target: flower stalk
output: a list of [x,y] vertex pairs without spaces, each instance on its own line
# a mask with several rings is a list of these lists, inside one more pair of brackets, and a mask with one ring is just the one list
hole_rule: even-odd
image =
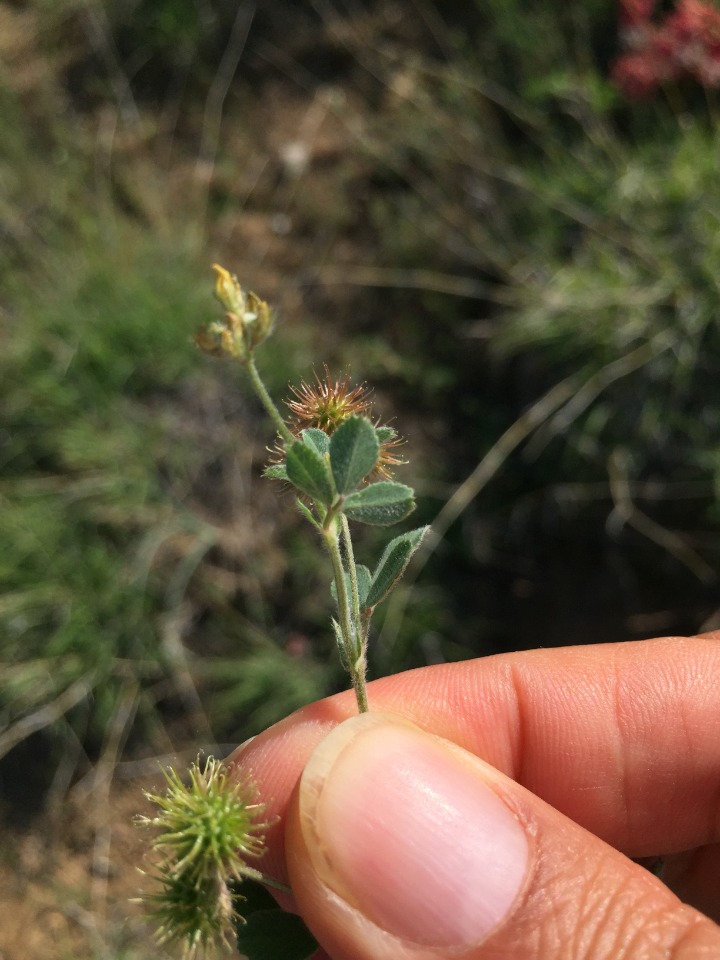
[[283,419],[277,407],[270,396],[260,375],[252,352],[251,351],[245,365],[252,385],[256,393],[277,431],[281,439],[285,444],[292,443],[295,439]]

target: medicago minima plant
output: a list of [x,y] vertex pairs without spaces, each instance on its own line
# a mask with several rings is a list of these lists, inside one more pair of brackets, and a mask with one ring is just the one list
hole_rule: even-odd
[[[366,681],[368,639],[374,610],[388,597],[428,530],[424,526],[390,539],[373,569],[357,562],[352,537],[354,523],[386,528],[406,518],[414,509],[414,490],[393,480],[392,468],[405,462],[400,455],[401,442],[394,428],[374,419],[369,391],[363,386],[351,386],[349,375],[334,379],[326,366],[322,377],[292,387],[285,417],[269,394],[256,361],[256,352],[273,330],[273,313],[265,301],[242,289],[235,276],[217,264],[215,294],[224,309],[224,317],[200,329],[194,337],[198,348],[213,356],[231,358],[243,369],[277,433],[265,476],[285,482],[295,493],[297,507],[327,552],[332,570],[331,592],[336,610],[331,625],[342,665],[348,673],[360,713],[369,710]],[[188,959],[208,955],[218,946],[229,945],[235,932],[239,933],[242,952],[251,957],[271,956],[271,939],[281,937],[286,957],[291,932],[275,918],[268,933],[243,938],[242,895],[237,888],[240,881],[251,878],[276,887],[252,864],[263,854],[263,806],[257,802],[252,782],[227,776],[221,763],[211,758],[203,770],[197,762],[191,769],[187,786],[174,770],[167,774],[167,793],[147,795],[160,812],[140,822],[158,830],[152,845],[159,862],[152,871],[159,891],[147,899],[162,941],[181,941]],[[303,930],[292,931],[297,957],[309,956],[316,947]]]

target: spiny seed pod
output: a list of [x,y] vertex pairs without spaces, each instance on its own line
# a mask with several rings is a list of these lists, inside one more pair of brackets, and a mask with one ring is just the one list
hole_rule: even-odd
[[182,942],[186,960],[198,960],[217,947],[231,943],[235,923],[243,920],[237,911],[237,902],[243,898],[233,891],[233,885],[245,878],[260,880],[262,874],[246,861],[261,858],[265,850],[264,831],[269,825],[261,820],[265,806],[256,802],[254,786],[248,781],[231,779],[221,761],[209,758],[203,769],[197,761],[190,769],[188,782],[184,783],[173,768],[165,772],[167,788],[164,794],[146,793],[146,798],[160,810],[156,817],[138,817],[138,824],[158,830],[151,844],[153,852],[160,857],[148,875],[158,883],[157,892],[143,898],[148,904],[150,916],[158,925],[157,935],[160,942]]

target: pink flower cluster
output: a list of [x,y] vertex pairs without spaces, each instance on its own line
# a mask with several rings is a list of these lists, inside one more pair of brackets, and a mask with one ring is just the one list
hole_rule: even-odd
[[651,96],[661,85],[691,77],[705,87],[720,87],[720,10],[711,3],[700,0],[679,0],[674,10],[660,20],[652,19],[658,0],[620,0],[620,23],[621,37],[626,51],[614,64],[611,74],[612,80],[628,98],[637,99]]

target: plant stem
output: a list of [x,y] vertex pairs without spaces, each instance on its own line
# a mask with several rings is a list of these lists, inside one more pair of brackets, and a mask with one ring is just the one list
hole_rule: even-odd
[[[327,511],[322,528],[322,535],[332,562],[337,593],[340,627],[350,674],[360,713],[368,711],[365,674],[366,670],[365,649],[367,625],[361,617],[356,566],[347,517],[342,516],[342,532],[347,566],[351,587],[351,596],[348,595],[345,573],[338,535],[336,515],[331,509]],[[256,393],[285,444],[290,444],[296,441],[264,385],[254,360],[253,353],[249,352],[244,364]],[[317,522],[307,509],[300,505],[316,527]]]
[[[348,519],[343,513],[341,517],[343,541],[346,557],[347,566],[350,578],[352,599],[352,614],[356,627],[361,623],[357,573],[352,542]],[[362,640],[361,633],[357,632],[358,638]]]
[[[369,708],[367,698],[365,674],[365,660],[361,632],[360,618],[355,619],[352,615],[337,531],[335,518],[330,512],[323,528],[323,537],[332,562],[337,595],[340,627],[342,634],[353,687],[358,705],[359,713],[367,712]],[[355,574],[355,592],[357,592],[356,574],[353,567],[350,578]]]
[[287,444],[294,442],[296,438],[292,434],[282,418],[278,409],[269,394],[261,378],[254,360],[253,354],[249,352],[245,365],[255,391],[283,440]]
[[359,712],[362,713],[369,711],[369,706],[367,698],[367,693],[366,680],[364,672],[364,657],[362,669],[356,667],[351,675],[353,685],[353,689],[355,693]]
[[357,572],[348,518],[343,513],[341,517],[343,541],[346,555],[346,561],[351,585],[352,605],[352,616],[354,624],[354,633],[356,640],[357,657],[353,662],[352,680],[360,712],[367,712],[369,708],[367,699],[366,684],[366,642],[369,623],[361,616],[360,609]]
[[357,638],[358,656],[355,665],[358,679],[357,684],[353,673],[353,685],[358,702],[360,713],[367,713],[368,707],[365,674],[367,670],[367,641],[370,630],[370,621],[371,613],[364,616],[360,613],[360,595],[358,591],[357,570],[355,563],[355,555],[350,534],[350,525],[346,516],[342,513],[342,522],[343,542],[350,580],[350,586],[352,593],[352,603],[353,619],[355,623],[355,634]]

